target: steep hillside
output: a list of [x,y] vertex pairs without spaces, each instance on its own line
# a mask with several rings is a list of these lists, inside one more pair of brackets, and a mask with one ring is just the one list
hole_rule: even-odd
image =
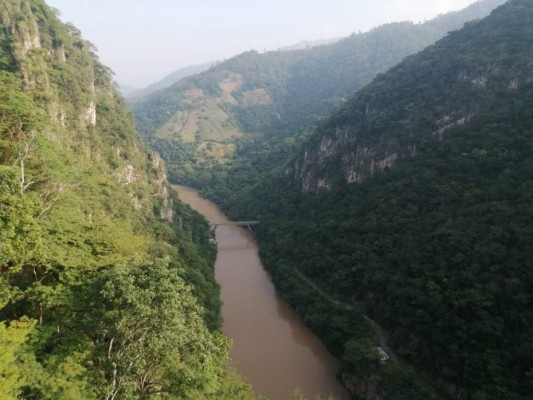
[[504,0],[485,0],[462,11],[439,17],[423,24],[397,23],[383,26],[366,33],[354,35],[327,46],[319,46],[305,50],[284,52],[280,51],[261,54],[252,51],[228,60],[201,74],[189,78],[134,105],[133,110],[141,132],[151,146],[159,151],[167,162],[171,179],[177,182],[219,189],[218,198],[224,197],[223,187],[217,186],[219,181],[231,187],[233,192],[257,182],[261,176],[285,159],[294,150],[295,145],[317,119],[330,113],[357,90],[369,82],[376,74],[387,70],[408,55],[420,50],[445,35],[448,31],[460,28],[468,20],[485,16]]
[[[527,44],[512,42],[523,33],[513,26],[507,26],[503,37],[499,39],[500,32],[490,33],[488,27],[484,32],[478,33],[480,26],[476,26],[473,33],[468,29],[450,34],[448,38],[423,51],[422,55],[410,58],[362,90],[337,113],[320,127],[320,134],[316,135],[303,147],[299,158],[293,166],[297,178],[303,191],[315,191],[344,183],[361,182],[368,177],[391,166],[400,159],[414,156],[421,145],[433,138],[444,140],[453,128],[467,124],[471,120],[494,112],[494,104],[501,102],[502,97],[516,92],[533,78],[533,74],[528,69],[530,61]],[[340,167],[344,173],[344,179],[338,180]],[[449,56],[444,60],[443,53]],[[332,167],[330,176],[328,166]]]
[[253,398],[250,389],[227,370],[229,342],[220,332],[220,312],[219,291],[213,275],[214,247],[211,243],[206,221],[170,196],[162,159],[141,144],[123,101],[114,88],[109,70],[98,61],[93,46],[82,38],[75,27],[63,24],[42,0],[3,0],[0,6],[0,345],[0,398],[87,399],[188,398],[192,399]]
[[[533,1],[513,0],[494,11],[487,19],[470,24],[376,78],[331,117],[322,122],[301,151],[276,178],[264,182],[232,206],[233,215],[264,220],[257,230],[265,263],[282,293],[346,364],[344,380],[356,392],[370,399],[425,399],[431,397],[405,364],[410,364],[451,399],[528,400],[533,392],[533,158]],[[385,361],[375,346],[380,346],[394,362]],[[365,329],[363,319],[376,321]]]

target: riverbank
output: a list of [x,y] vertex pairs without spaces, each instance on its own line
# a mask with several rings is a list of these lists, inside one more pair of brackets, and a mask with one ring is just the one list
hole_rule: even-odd
[[[221,287],[223,326],[223,332],[233,340],[233,346],[230,355],[240,373],[253,385],[257,392],[274,400],[290,400],[295,390],[300,389],[307,398],[313,399],[318,395],[327,396],[332,395],[341,400],[349,399],[348,393],[335,377],[341,364],[328,352],[323,344],[301,321],[298,316],[277,294],[269,276],[265,271],[259,259],[257,244],[254,237],[245,229],[229,225],[221,225],[216,228],[216,238],[218,246],[218,253],[215,268],[216,278]],[[180,186],[172,186],[178,193],[181,200],[203,215],[213,224],[230,221],[218,208],[215,204],[200,197],[195,190]]]

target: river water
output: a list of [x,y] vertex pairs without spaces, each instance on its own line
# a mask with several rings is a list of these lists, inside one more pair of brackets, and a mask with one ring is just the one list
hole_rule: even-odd
[[[259,260],[257,244],[252,234],[244,228],[228,225],[221,225],[216,228],[216,238],[218,246],[218,253],[215,266],[215,276],[221,287],[223,326],[223,332],[233,340],[230,356],[239,371],[254,388],[256,392],[273,400],[291,400],[296,388],[300,389],[308,400],[313,400],[319,395],[325,398],[330,395],[342,400],[349,399],[347,392],[336,379],[335,375],[339,368],[339,362],[329,353],[321,342],[309,329],[305,327],[298,317],[277,294],[268,274],[264,270]],[[196,191],[186,187],[173,185],[181,200],[203,215],[212,223],[230,222],[214,203],[200,197]]]

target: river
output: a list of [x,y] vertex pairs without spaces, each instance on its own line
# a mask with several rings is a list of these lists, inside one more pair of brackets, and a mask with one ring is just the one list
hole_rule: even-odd
[[[264,270],[259,258],[257,244],[252,234],[244,228],[230,225],[221,225],[216,228],[216,237],[218,252],[215,267],[215,276],[221,287],[223,326],[223,332],[233,340],[233,344],[230,355],[239,372],[245,377],[258,393],[272,400],[291,400],[296,388],[300,389],[308,400],[314,400],[319,394],[324,398],[331,395],[340,400],[350,399],[348,393],[336,379],[335,375],[340,366],[338,361],[328,352],[320,340],[302,323],[297,315],[284,302],[277,294],[268,274]],[[230,222],[214,203],[200,197],[195,190],[181,186],[173,185],[181,200],[203,215],[212,223]]]

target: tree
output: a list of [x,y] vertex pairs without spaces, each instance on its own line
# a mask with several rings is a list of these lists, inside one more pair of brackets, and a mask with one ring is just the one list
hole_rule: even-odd
[[126,396],[149,396],[166,394],[185,398],[195,389],[207,394],[216,391],[223,368],[227,361],[228,340],[218,333],[210,333],[205,326],[202,317],[202,312],[192,294],[190,289],[178,275],[178,270],[170,268],[163,261],[127,269],[117,268],[101,279],[101,302],[99,306],[103,316],[93,315],[99,321],[94,336],[98,338],[98,359],[105,367],[108,384],[106,396],[109,400]]
[[2,350],[0,353],[0,398],[7,400],[14,400],[19,398],[23,386],[27,383],[22,358],[25,352],[25,347],[28,337],[36,322],[26,318],[21,318],[20,320],[12,321],[8,326],[5,322],[0,322],[0,347]]

